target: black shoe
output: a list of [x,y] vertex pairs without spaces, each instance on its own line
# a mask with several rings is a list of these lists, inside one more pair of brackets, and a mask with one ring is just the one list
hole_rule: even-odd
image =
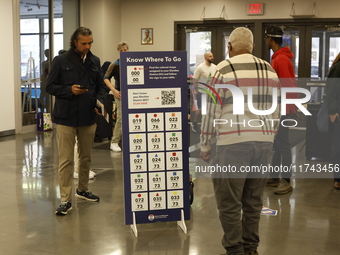
[[72,210],[72,207],[71,202],[61,202],[61,203],[55,212],[58,215],[67,215],[68,212]]
[[255,250],[246,250],[244,254],[247,255],[259,255],[259,253]]
[[100,198],[97,196],[93,194],[89,190],[81,191],[80,192],[77,188],[76,193],[76,197],[87,200],[87,201],[91,201],[95,202],[99,201]]

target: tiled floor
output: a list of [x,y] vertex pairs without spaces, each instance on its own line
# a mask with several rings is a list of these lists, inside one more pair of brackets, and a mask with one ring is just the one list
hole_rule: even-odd
[[[59,191],[57,177],[57,155],[55,135],[54,131],[42,133],[33,133],[0,138],[0,192],[1,196],[0,211],[0,254],[9,255],[83,254],[96,255],[187,255],[217,255],[225,253],[220,241],[222,234],[210,179],[202,178],[195,178],[194,201],[191,207],[191,220],[186,221],[189,233],[185,234],[174,222],[138,225],[139,237],[135,237],[129,226],[124,225],[124,209],[122,159],[121,153],[111,152],[106,145],[107,141],[94,145],[92,170],[97,173],[97,177],[91,182],[90,189],[102,198],[98,204],[74,199],[72,212],[65,216],[57,216],[53,213],[59,204]],[[261,242],[258,250],[261,255],[340,255],[339,247],[340,239],[339,229],[340,221],[340,191],[334,191],[332,184],[332,175],[324,176],[328,178],[304,178],[304,173],[295,173],[292,182],[295,189],[292,193],[280,196],[272,194],[273,188],[267,187],[264,194],[264,206],[278,210],[278,216],[261,216],[260,229]],[[293,148],[295,164],[316,163],[305,160],[303,141]],[[191,157],[190,166],[200,161],[200,159]],[[191,173],[195,176],[193,169]]]

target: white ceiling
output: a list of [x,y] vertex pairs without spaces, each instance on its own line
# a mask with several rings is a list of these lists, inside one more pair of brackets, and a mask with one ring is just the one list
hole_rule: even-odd
[[[48,0],[21,0],[20,3],[20,15],[23,16],[31,16],[48,15]],[[54,13],[57,14],[62,14],[62,4],[63,0],[54,0]]]

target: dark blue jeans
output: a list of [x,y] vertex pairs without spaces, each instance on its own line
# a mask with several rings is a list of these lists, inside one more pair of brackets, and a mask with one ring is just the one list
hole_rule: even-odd
[[[289,170],[290,169],[292,162],[292,158],[290,145],[289,138],[289,127],[280,126],[277,134],[274,141],[274,145],[273,148],[275,152],[274,153],[272,161],[272,165],[275,166],[280,166],[282,163],[282,166],[287,166]],[[290,180],[292,173],[290,172],[282,172],[281,174],[281,178]],[[280,177],[280,173],[278,172],[271,172],[270,174],[270,178],[278,178]],[[281,118],[280,122],[285,119],[290,119],[289,115],[281,117]]]
[[[329,126],[331,137],[332,149],[331,162],[333,165],[337,164],[337,166],[333,168],[335,169],[339,169],[340,165],[340,125],[335,125],[331,123],[328,124],[331,126]],[[340,173],[338,172],[339,173],[334,172],[334,181],[339,182],[340,182]]]

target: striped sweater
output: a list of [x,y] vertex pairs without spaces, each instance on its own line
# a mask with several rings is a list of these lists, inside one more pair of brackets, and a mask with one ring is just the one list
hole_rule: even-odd
[[210,141],[212,136],[216,135],[217,145],[226,145],[238,143],[254,141],[267,142],[273,142],[276,133],[280,124],[280,83],[275,71],[269,63],[250,54],[242,54],[233,57],[218,64],[216,68],[210,84],[214,98],[207,96],[207,108],[206,115],[202,116],[201,137],[201,150],[206,151],[210,150]]

